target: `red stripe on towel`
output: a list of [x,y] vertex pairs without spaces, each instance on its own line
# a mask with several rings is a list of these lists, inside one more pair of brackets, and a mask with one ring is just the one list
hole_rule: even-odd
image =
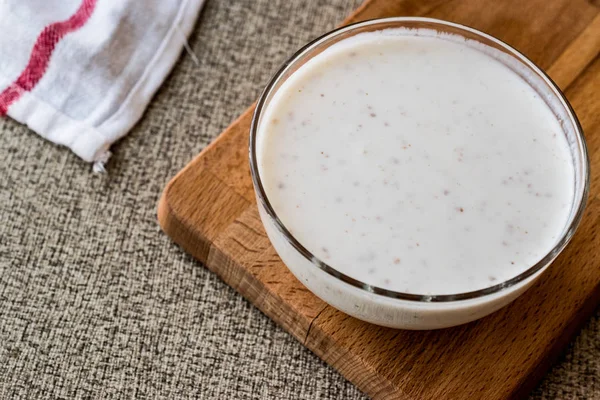
[[46,71],[53,52],[58,42],[66,35],[81,28],[89,19],[96,5],[97,0],[82,0],[82,3],[75,13],[67,20],[51,24],[45,27],[38,37],[31,53],[29,61],[26,67],[16,81],[4,90],[0,95],[0,116],[6,115],[9,108],[24,92],[32,90],[44,75]]

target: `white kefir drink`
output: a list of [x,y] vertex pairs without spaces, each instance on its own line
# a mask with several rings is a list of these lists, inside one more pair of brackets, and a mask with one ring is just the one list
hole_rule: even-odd
[[[399,28],[359,34],[336,43],[305,63],[281,85],[263,111],[257,131],[256,150],[259,176],[273,210],[293,237],[317,258],[339,272],[366,284],[396,292],[424,295],[442,295],[475,291],[507,281],[533,266],[553,248],[567,227],[573,202],[575,182],[574,160],[562,125],[543,97],[525,79],[496,58],[490,48],[455,35]],[[302,281],[303,271],[281,254],[292,270]]]

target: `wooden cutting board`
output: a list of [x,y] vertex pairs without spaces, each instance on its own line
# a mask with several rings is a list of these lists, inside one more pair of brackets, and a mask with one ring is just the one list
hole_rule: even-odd
[[305,345],[369,395],[378,399],[500,399],[520,397],[529,392],[546,370],[553,359],[596,307],[600,299],[600,191],[598,184],[600,164],[600,2],[580,0],[441,1],[437,0],[367,0],[345,23],[374,18],[406,15],[439,18],[468,25],[498,37],[517,48],[546,70],[565,92],[580,119],[588,141],[592,167],[591,194],[583,221],[573,241],[535,286],[509,306],[479,321],[449,329],[425,332],[388,329],[362,322],[337,311],[314,296],[286,269],[270,245],[258,216],[248,165],[248,139],[252,108],[248,110],[173,179],[165,189],[157,212],[161,226],[170,237]]

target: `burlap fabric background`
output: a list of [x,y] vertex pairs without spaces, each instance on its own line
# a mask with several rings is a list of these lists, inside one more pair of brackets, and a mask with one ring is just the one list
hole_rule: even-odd
[[[197,65],[185,54],[151,105],[141,123],[116,147],[106,175],[94,175],[89,167],[64,148],[58,148],[11,121],[0,121],[0,398],[91,398],[114,399],[137,398],[274,399],[363,399],[359,391],[180,249],[161,232],[155,217],[156,203],[166,182],[249,105],[280,62],[305,41],[337,25],[360,1],[328,0],[295,1],[281,0],[226,1],[208,0],[190,42],[201,63]],[[534,399],[575,398],[600,398],[600,321],[598,312],[533,394]]]

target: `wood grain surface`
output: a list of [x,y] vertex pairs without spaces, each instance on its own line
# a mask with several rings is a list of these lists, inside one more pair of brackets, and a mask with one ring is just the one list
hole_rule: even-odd
[[425,332],[388,329],[362,322],[339,312],[311,294],[284,266],[268,241],[257,212],[247,159],[249,127],[253,108],[249,109],[168,184],[159,203],[158,216],[162,228],[171,238],[304,344],[374,399],[495,399],[518,398],[529,392],[546,370],[551,362],[594,309],[600,300],[600,192],[598,171],[600,167],[600,18],[598,2],[579,0],[482,1],[476,0],[368,0],[345,23],[380,17],[406,15],[439,18],[468,25],[498,37],[518,49],[547,71],[568,97],[579,118],[588,141],[592,171],[591,194],[582,224],[572,242],[535,286],[509,306],[479,321],[449,329]]

